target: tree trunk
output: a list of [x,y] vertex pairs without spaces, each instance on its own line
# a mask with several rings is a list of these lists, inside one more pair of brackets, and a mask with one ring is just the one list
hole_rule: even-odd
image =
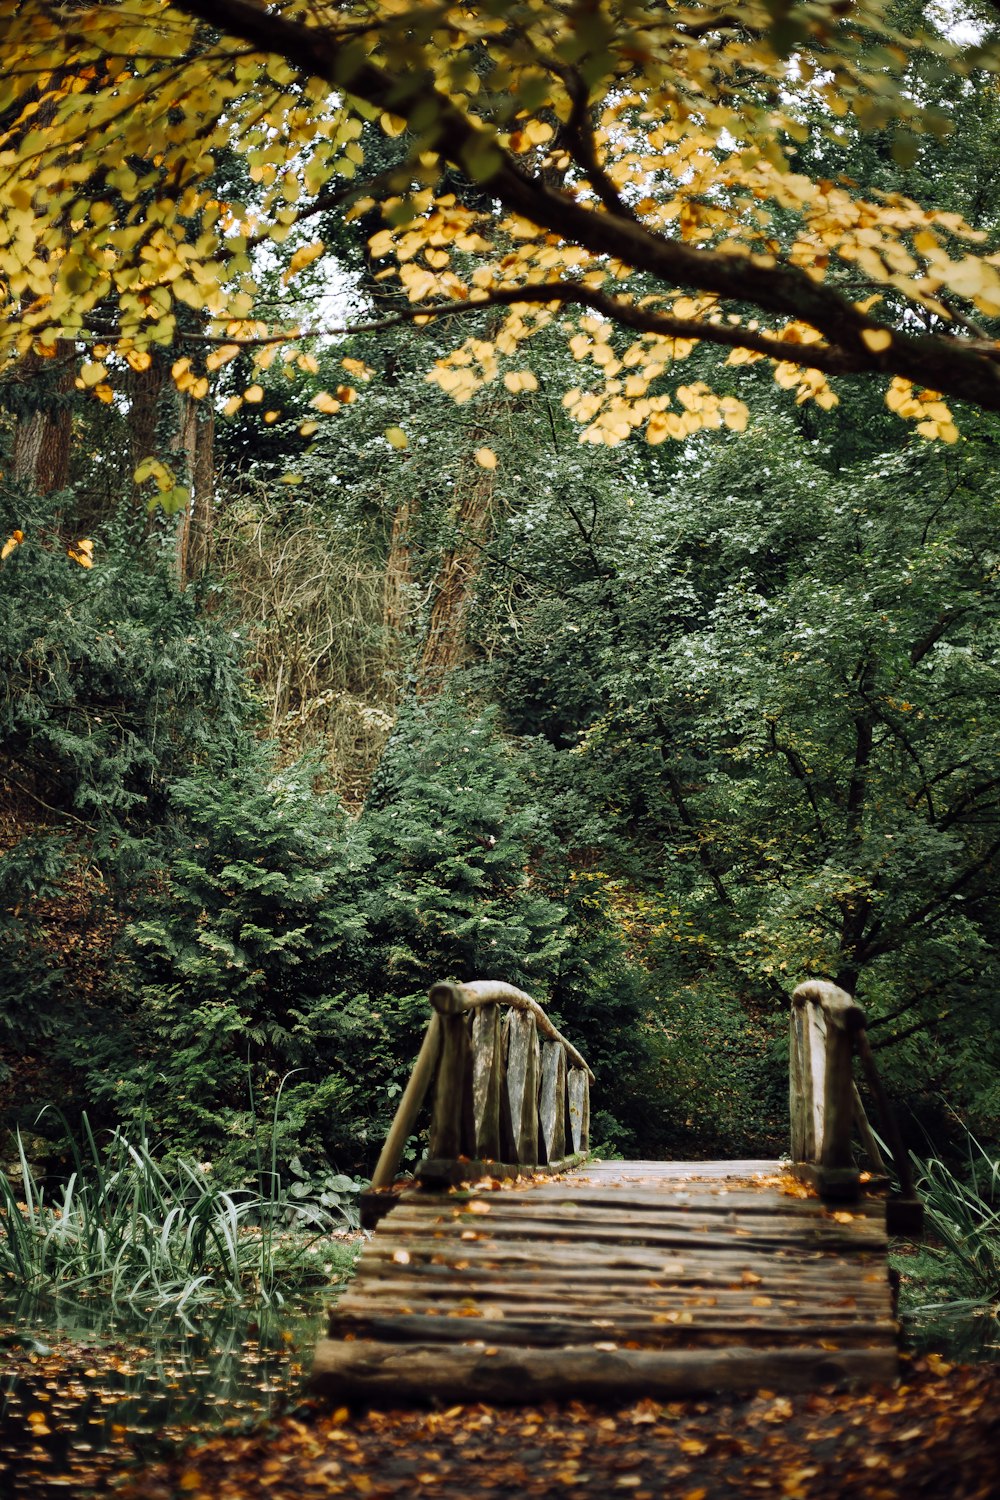
[[494,500],[494,482],[492,472],[477,467],[465,476],[452,514],[457,535],[455,545],[443,553],[433,584],[433,602],[424,645],[417,671],[417,691],[422,697],[433,696],[441,690],[448,675],[463,659],[466,642],[466,618],[481,568],[483,542],[489,531]]
[[215,427],[215,413],[209,398],[197,405],[193,468],[192,472],[193,492],[190,520],[190,534],[185,582],[194,580],[208,570],[211,562],[215,491],[214,449]]
[[[171,377],[169,355],[156,350],[147,369],[133,373],[128,386],[129,404],[130,459],[133,473],[145,457],[158,457],[172,469],[177,483],[188,486],[193,498],[178,520],[174,563],[181,588],[208,568],[211,552],[211,539],[214,502],[214,411],[209,400],[198,402],[176,388]],[[148,490],[133,483],[133,497],[138,505],[150,498]]]
[[76,365],[74,345],[70,340],[58,340],[56,356],[45,358],[31,351],[21,359],[17,372],[18,382],[35,387],[32,393],[32,409],[19,415],[15,429],[13,447],[13,472],[15,480],[29,484],[40,494],[48,494],[66,487],[69,480],[72,425],[72,407]]
[[383,616],[385,626],[396,635],[402,636],[409,624],[412,611],[409,593],[412,583],[411,529],[413,523],[419,513],[419,500],[407,497],[394,514],[386,571]]

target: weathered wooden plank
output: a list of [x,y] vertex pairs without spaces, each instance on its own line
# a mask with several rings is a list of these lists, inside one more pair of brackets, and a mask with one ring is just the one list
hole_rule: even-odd
[[[516,1194],[504,1194],[505,1200],[510,1199],[510,1212],[519,1212],[521,1205],[539,1204],[605,1208],[609,1211],[630,1210],[654,1212],[689,1210],[723,1217],[731,1213],[754,1218],[775,1214],[805,1218],[829,1212],[819,1198],[800,1198],[778,1193],[676,1194],[631,1190],[626,1186],[612,1194],[600,1187],[581,1187],[557,1181],[550,1184],[532,1183]],[[877,1222],[885,1218],[885,1198],[861,1198],[850,1210],[854,1214]],[[463,1195],[456,1194],[448,1200],[450,1207],[462,1200]],[[471,1189],[464,1197],[472,1198],[477,1195]]]
[[715,1228],[681,1223],[643,1224],[637,1225],[564,1220],[522,1220],[514,1222],[493,1218],[487,1223],[482,1218],[433,1224],[417,1218],[409,1219],[396,1209],[391,1217],[400,1216],[393,1233],[418,1234],[500,1240],[547,1240],[555,1244],[585,1238],[591,1245],[620,1245],[631,1242],[655,1246],[690,1247],[693,1238],[702,1247],[725,1250],[736,1255],[756,1247],[796,1247],[819,1250],[862,1248],[884,1248],[887,1239],[882,1228],[805,1222],[787,1226],[770,1226],[766,1220],[739,1233],[732,1227]]
[[613,1188],[621,1185],[642,1183],[648,1186],[654,1185],[670,1191],[694,1184],[703,1186],[730,1183],[735,1186],[754,1187],[763,1179],[780,1177],[787,1168],[787,1162],[755,1159],[735,1162],[704,1161],[692,1162],[665,1161],[661,1162],[607,1162],[592,1160],[588,1166],[586,1176],[588,1180]]
[[571,1143],[573,1152],[581,1152],[589,1149],[590,1115],[589,1080],[586,1071],[575,1067],[568,1070],[567,1085]]
[[807,1200],[808,1207],[799,1208],[792,1199],[776,1201],[770,1213],[756,1213],[734,1205],[676,1203],[671,1201],[609,1204],[606,1199],[582,1203],[570,1195],[503,1192],[471,1192],[425,1202],[415,1195],[400,1198],[393,1221],[395,1225],[414,1222],[447,1223],[467,1215],[514,1224],[524,1222],[619,1224],[628,1227],[685,1225],[693,1232],[705,1227],[755,1230],[766,1225],[770,1230],[836,1224],[850,1233],[884,1233],[883,1216],[854,1209],[832,1211],[817,1199]]
[[612,1225],[581,1225],[550,1233],[545,1226],[453,1221],[450,1225],[428,1225],[419,1221],[393,1231],[396,1238],[383,1237],[372,1242],[371,1250],[380,1245],[425,1245],[448,1249],[461,1242],[496,1243],[496,1253],[519,1250],[538,1255],[538,1245],[548,1239],[561,1244],[561,1253],[573,1252],[597,1260],[616,1254],[651,1253],[673,1261],[706,1254],[715,1260],[780,1255],[805,1259],[837,1255],[854,1258],[865,1253],[876,1256],[885,1254],[886,1242],[883,1230],[862,1234],[859,1229],[832,1225],[828,1231],[816,1232],[807,1222],[799,1233],[769,1234],[765,1226],[758,1235],[714,1234],[708,1230],[692,1235],[681,1226],[624,1235]]
[[790,1309],[838,1320],[850,1319],[863,1310],[882,1310],[887,1318],[892,1312],[892,1290],[887,1280],[884,1287],[857,1285],[849,1288],[822,1286],[759,1289],[731,1283],[709,1289],[634,1281],[623,1283],[614,1277],[602,1283],[556,1287],[551,1281],[532,1280],[521,1284],[506,1278],[474,1277],[457,1273],[448,1281],[417,1275],[356,1281],[337,1304],[337,1309],[393,1305],[403,1301],[412,1307],[439,1308],[467,1305],[515,1307],[523,1311],[566,1311],[604,1309],[612,1316],[653,1313],[662,1308],[699,1309],[699,1316],[727,1316],[741,1310],[757,1318],[760,1308],[770,1309],[772,1317],[784,1316]]
[[546,1040],[541,1049],[541,1080],[539,1106],[540,1146],[540,1158],[547,1162],[562,1159],[566,1154],[565,1108],[566,1102],[566,1056],[562,1043]]
[[851,1139],[854,1114],[852,1063],[854,1048],[854,1033],[846,1022],[846,1014],[839,1018],[827,1012],[826,1055],[824,1086],[824,1133],[820,1164],[824,1171],[842,1172],[853,1167]]
[[581,1344],[590,1338],[597,1343],[636,1343],[656,1349],[683,1340],[694,1343],[705,1335],[724,1335],[732,1344],[819,1341],[829,1337],[848,1344],[896,1343],[898,1324],[892,1317],[856,1317],[838,1320],[828,1314],[813,1320],[769,1316],[772,1310],[760,1307],[755,1318],[747,1313],[734,1317],[702,1310],[696,1320],[693,1310],[672,1310],[644,1317],[605,1311],[602,1317],[584,1309],[574,1317],[573,1308],[550,1310],[546,1317],[533,1316],[527,1311],[480,1308],[473,1304],[452,1308],[450,1317],[433,1307],[423,1311],[416,1303],[397,1308],[379,1308],[377,1302],[361,1307],[336,1307],[329,1325],[342,1337],[438,1343],[461,1343],[472,1338],[500,1344],[519,1344],[527,1349],[550,1349],[561,1344]]
[[825,1131],[824,1118],[826,1055],[826,1018],[821,1008],[807,1003],[803,1008],[805,1035],[805,1071],[809,1079],[808,1098],[812,1108],[811,1123],[807,1138],[809,1148],[804,1160],[818,1161],[822,1151]]
[[742,1347],[719,1350],[608,1350],[588,1345],[549,1350],[457,1346],[446,1351],[439,1345],[401,1347],[388,1343],[322,1340],[317,1347],[311,1380],[312,1388],[339,1401],[420,1401],[477,1399],[498,1402],[539,1402],[557,1397],[620,1398],[643,1395],[653,1399],[708,1394],[716,1391],[795,1390],[831,1383],[891,1381],[898,1371],[895,1348],[818,1351],[815,1347],[753,1350]]
[[529,1167],[539,1161],[538,1120],[539,1044],[534,1015],[527,1011],[511,1010],[507,1020],[507,1084],[510,1107],[515,1160]]
[[502,1058],[501,1043],[501,1017],[499,1007],[494,1004],[480,1007],[474,1012],[472,1026],[473,1076],[473,1104],[475,1127],[475,1156],[481,1159],[501,1160],[501,1119],[500,1115]]
[[335,1317],[347,1309],[390,1307],[404,1303],[410,1307],[441,1311],[449,1307],[506,1307],[525,1313],[549,1313],[562,1318],[581,1312],[593,1317],[596,1309],[617,1323],[623,1317],[650,1316],[661,1308],[695,1308],[704,1317],[728,1317],[738,1310],[757,1322],[783,1316],[792,1308],[836,1320],[850,1319],[871,1308],[891,1313],[891,1287],[859,1286],[836,1289],[821,1287],[760,1291],[760,1286],[747,1287],[735,1282],[710,1290],[668,1286],[623,1286],[612,1282],[616,1295],[604,1295],[604,1286],[566,1287],[556,1299],[549,1283],[531,1283],[523,1287],[509,1281],[471,1281],[459,1275],[452,1281],[437,1284],[419,1276],[360,1281],[337,1301]]
[[807,1159],[806,1132],[806,1103],[801,1035],[802,1029],[801,1021],[802,1011],[800,1006],[793,1003],[790,1009],[789,1022],[789,1099],[791,1134],[791,1155],[793,1161]]
[[456,1246],[453,1255],[422,1256],[418,1251],[407,1260],[394,1259],[392,1254],[366,1259],[350,1286],[372,1287],[406,1282],[430,1287],[460,1285],[474,1294],[478,1286],[508,1286],[515,1294],[543,1289],[547,1295],[590,1297],[665,1294],[681,1296],[723,1291],[727,1297],[763,1293],[782,1300],[817,1299],[834,1304],[853,1296],[884,1296],[890,1284],[886,1266],[876,1256],[867,1261],[837,1261],[826,1275],[816,1273],[816,1262],[769,1264],[773,1257],[763,1256],[744,1262],[728,1261],[652,1260],[646,1264],[610,1265],[598,1280],[596,1264],[589,1275],[583,1270],[587,1262],[579,1258],[567,1263],[568,1273],[561,1276],[559,1264],[521,1253],[497,1255],[472,1244],[468,1257]]
[[[884,1264],[885,1246],[879,1243],[846,1242],[835,1248],[816,1247],[804,1242],[755,1243],[728,1240],[722,1247],[706,1242],[704,1237],[689,1237],[682,1245],[665,1248],[655,1241],[634,1240],[623,1242],[581,1234],[560,1244],[560,1260],[567,1264],[595,1265],[625,1263],[639,1267],[649,1264],[656,1268],[698,1266],[721,1267],[764,1262],[787,1274],[800,1267],[806,1272],[822,1263],[830,1268]],[[364,1252],[369,1259],[393,1254],[400,1249],[422,1257],[435,1256],[447,1259],[474,1253],[499,1258],[506,1256],[539,1261],[545,1259],[544,1238],[510,1236],[499,1239],[477,1230],[449,1234],[420,1231],[408,1232],[405,1237],[376,1236]]]
[[[367,1294],[380,1287],[426,1287],[429,1293],[460,1286],[467,1295],[477,1295],[479,1289],[504,1288],[513,1296],[536,1295],[601,1300],[659,1297],[700,1299],[708,1294],[727,1302],[764,1293],[783,1303],[807,1300],[817,1305],[839,1306],[856,1299],[878,1301],[891,1294],[887,1273],[875,1281],[865,1281],[855,1265],[841,1268],[846,1274],[829,1276],[794,1276],[773,1268],[769,1276],[761,1276],[751,1267],[713,1268],[707,1263],[701,1276],[696,1267],[681,1265],[660,1268],[612,1267],[599,1281],[583,1276],[568,1277],[542,1260],[501,1262],[480,1258],[434,1261],[415,1259],[405,1262],[380,1259],[363,1265],[343,1296],[352,1295],[355,1288],[364,1288]],[[751,1271],[755,1278],[751,1284],[740,1279],[744,1270]]]

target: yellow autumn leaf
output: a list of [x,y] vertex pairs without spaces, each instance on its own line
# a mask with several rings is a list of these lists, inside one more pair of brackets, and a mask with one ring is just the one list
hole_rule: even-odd
[[67,549],[67,556],[79,565],[87,569],[93,568],[93,542],[88,539],[82,539],[71,544]]
[[298,430],[300,435],[304,437],[312,436],[319,428],[319,423],[310,420],[302,423]]
[[398,450],[406,449],[408,445],[408,440],[404,430],[397,426],[391,426],[385,429],[384,435],[385,439],[394,448]]
[[19,529],[15,529],[0,550],[0,561],[5,560],[23,541],[23,532]]
[[406,120],[386,112],[381,114],[379,122],[384,133],[393,138],[398,137],[406,128]]
[[237,357],[241,351],[241,345],[233,343],[227,343],[211,351],[207,357],[205,363],[208,370],[214,372]]
[[553,131],[551,126],[537,119],[531,119],[524,128],[523,133],[532,145],[541,145],[552,139]]
[[317,240],[309,244],[301,247],[294,252],[288,266],[283,275],[283,280],[286,286],[296,274],[316,260],[325,251],[325,243],[321,240]]
[[861,338],[866,347],[873,352],[881,352],[890,347],[893,337],[888,329],[867,329],[862,331]]
[[107,372],[105,365],[100,362],[85,362],[80,365],[79,378],[85,388],[92,388],[105,379]]
[[271,425],[278,420],[280,413],[278,410],[273,409],[265,412],[263,420],[266,424]]
[[538,380],[530,369],[520,371],[507,371],[502,379],[507,390],[513,394],[538,390]]
[[312,398],[310,405],[322,413],[331,414],[339,410],[341,403],[328,392],[322,391]]
[[745,404],[737,399],[726,397],[720,402],[720,410],[724,423],[730,430],[741,433],[746,430],[749,418],[749,410]]
[[233,415],[239,410],[243,403],[243,397],[239,395],[233,395],[228,398],[223,405],[222,410],[224,416],[229,417]]
[[384,229],[369,238],[369,249],[373,259],[380,259],[390,254],[394,247],[395,242],[392,230]]
[[486,470],[495,470],[497,466],[498,462],[497,456],[493,450],[487,447],[480,447],[475,452],[474,457],[477,464],[482,468]]

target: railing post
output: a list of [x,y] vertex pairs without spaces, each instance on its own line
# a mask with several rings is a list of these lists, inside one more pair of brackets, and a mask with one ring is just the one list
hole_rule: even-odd
[[433,1160],[456,1160],[463,1152],[463,1124],[467,1115],[466,1094],[469,1071],[469,1033],[463,1000],[457,987],[442,984],[434,986],[430,993],[431,1002],[440,1019],[442,1030],[442,1042],[434,1100],[430,1134],[430,1155]]
[[808,1017],[806,1013],[807,1005],[805,998],[796,991],[792,998],[789,1022],[789,1095],[792,1161],[799,1162],[810,1160],[812,1154],[809,1125],[811,1121],[812,1107],[810,1081],[811,1076],[806,1044]]
[[826,1023],[825,1064],[823,1086],[824,1101],[822,1145],[819,1160],[825,1175],[853,1173],[853,1188],[857,1192],[857,1173],[853,1165],[851,1142],[854,1109],[852,1064],[855,1037],[864,1025],[864,1013],[847,995],[826,1002],[823,1007]]
[[865,1023],[864,1011],[850,996],[833,984],[811,980],[799,986],[793,995],[790,1037],[790,1105],[793,1159],[801,1174],[813,1180],[824,1196],[847,1198],[856,1197],[859,1190],[859,1174],[852,1160],[851,1135],[854,1113],[854,1091],[852,1061],[856,1037],[862,1033]]

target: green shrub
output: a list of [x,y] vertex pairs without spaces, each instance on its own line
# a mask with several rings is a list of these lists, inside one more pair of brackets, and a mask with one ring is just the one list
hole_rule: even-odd
[[[112,823],[119,830],[150,826],[162,816],[168,781],[197,763],[230,751],[237,729],[247,722],[250,706],[243,684],[238,635],[203,614],[197,590],[179,591],[165,560],[122,527],[96,539],[93,568],[88,571],[67,558],[54,498],[43,501],[0,490],[0,537],[18,527],[25,539],[0,565],[0,764],[15,782],[59,812],[69,812],[90,826]],[[123,862],[120,838],[113,863],[121,871]]]
[[267,747],[246,746],[240,765],[223,773],[202,773],[176,781],[169,792],[173,843],[142,914],[126,931],[124,985],[139,997],[131,1016],[133,1060],[115,1080],[93,1078],[91,1086],[124,1120],[135,1119],[154,1095],[162,1099],[158,1123],[176,1149],[205,1154],[238,1174],[252,1159],[253,1129],[247,1091],[248,1068],[259,1101],[272,1098],[280,1075],[295,1072],[286,1094],[282,1133],[292,1149],[357,1153],[357,1132],[370,1109],[364,1097],[371,1051],[381,1043],[379,1020],[363,991],[366,961],[365,887],[369,858],[362,838],[332,798],[314,794],[309,763],[276,771]]
[[0,903],[0,1077],[16,1058],[21,1089],[5,1113],[57,1096],[72,1110],[79,1095],[78,1055],[90,1042],[109,1051],[118,1069],[119,998],[111,987],[114,937],[159,865],[171,782],[200,764],[224,764],[234,756],[253,707],[243,685],[239,640],[231,628],[205,615],[196,591],[180,592],[155,541],[141,537],[141,517],[111,524],[95,537],[94,566],[88,571],[66,556],[73,496],[40,498],[0,487],[0,539],[21,530],[24,540],[0,564]]

